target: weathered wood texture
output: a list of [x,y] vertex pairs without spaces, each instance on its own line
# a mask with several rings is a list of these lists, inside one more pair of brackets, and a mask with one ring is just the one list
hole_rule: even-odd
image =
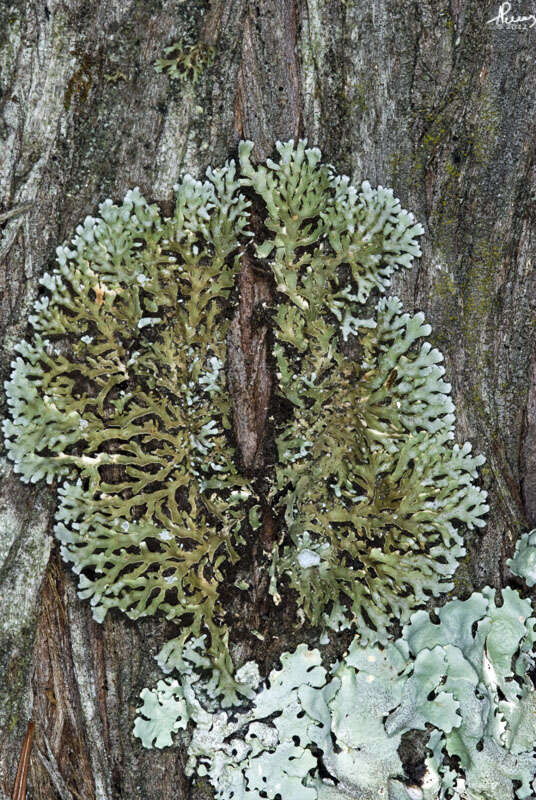
[[[534,69],[535,30],[498,29],[485,23],[497,13],[497,4],[475,0],[213,0],[211,7],[189,0],[4,0],[0,5],[0,262],[1,376],[7,377],[14,340],[23,333],[40,274],[53,263],[55,248],[107,195],[117,199],[135,184],[150,198],[169,205],[174,181],[184,170],[200,176],[207,165],[225,161],[241,136],[255,139],[257,157],[266,157],[276,139],[305,134],[339,170],[357,179],[390,185],[426,226],[423,256],[411,273],[399,276],[395,288],[408,310],[422,309],[433,326],[432,342],[443,350],[458,409],[458,438],[469,438],[488,459],[482,477],[492,500],[487,529],[471,541],[469,555],[459,574],[458,590],[462,593],[488,582],[498,586],[506,579],[504,562],[519,531],[536,522],[535,256],[536,178],[535,168],[536,76]],[[88,607],[77,599],[71,576],[60,562],[49,528],[55,499],[47,489],[21,486],[4,459],[0,509],[0,792],[10,794],[29,717],[36,723],[27,794],[36,800],[160,800],[210,797],[208,788],[184,779],[181,750],[145,751],[130,735],[138,692],[157,678],[153,656],[166,637],[166,624],[155,620],[136,624],[112,613],[101,627],[92,621]],[[246,263],[242,282],[242,298],[230,337],[230,384],[235,404],[235,428],[243,463],[262,474],[270,444],[262,421],[269,411],[271,377],[265,361],[267,328],[255,321],[254,304],[270,290]],[[151,66],[166,45],[180,38],[193,42],[200,38],[216,46],[216,61],[197,85],[173,84]],[[280,638],[257,649],[265,664],[297,636],[289,613],[273,630]]]

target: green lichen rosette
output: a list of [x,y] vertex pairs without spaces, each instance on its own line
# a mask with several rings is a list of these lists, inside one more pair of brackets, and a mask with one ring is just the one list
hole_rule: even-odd
[[[134,619],[161,612],[177,624],[177,633],[157,657],[164,673],[190,675],[196,694],[226,707],[254,694],[258,676],[249,666],[237,681],[229,651],[229,620],[220,592],[233,573],[244,535],[256,536],[261,505],[269,503],[280,523],[277,541],[264,562],[276,604],[285,592],[295,599],[299,619],[336,630],[353,625],[363,645],[386,641],[393,623],[406,624],[417,606],[452,588],[452,576],[464,551],[463,533],[483,524],[486,495],[475,483],[482,457],[454,441],[454,409],[439,352],[426,341],[431,331],[421,314],[404,314],[399,299],[382,297],[397,270],[411,267],[423,229],[386,187],[355,186],[321,161],[320,150],[292,141],[276,144],[277,157],[261,165],[251,162],[252,143],[239,144],[239,163],[208,171],[204,182],[187,176],[175,186],[175,210],[168,218],[133,189],[119,206],[107,199],[96,218],[88,216],[68,245],[58,248],[56,268],[43,276],[27,339],[19,343],[6,388],[10,417],[3,425],[7,451],[23,481],[55,483],[59,498],[55,528],[62,555],[79,577],[79,596],[90,600],[95,619],[102,621],[109,609],[118,608]],[[277,382],[274,406],[275,445],[273,470],[264,477],[269,492],[257,503],[250,480],[237,469],[230,428],[231,408],[226,383],[226,339],[237,275],[245,248],[276,287],[271,314]],[[248,214],[255,204],[255,235]]]

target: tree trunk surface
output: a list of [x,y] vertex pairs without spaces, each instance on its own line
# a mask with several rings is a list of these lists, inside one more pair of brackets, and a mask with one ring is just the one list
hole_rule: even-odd
[[[306,136],[342,174],[390,187],[425,226],[422,259],[396,279],[393,289],[409,312],[422,310],[433,327],[431,342],[442,350],[457,409],[457,437],[487,457],[480,479],[491,496],[487,527],[468,540],[468,555],[456,576],[457,593],[463,596],[487,583],[500,588],[518,533],[536,523],[536,356],[535,352],[536,74],[534,67],[535,30],[489,24],[499,5],[481,0],[227,0],[12,0],[1,0],[0,11],[0,323],[3,336],[0,366],[3,381],[8,377],[14,342],[24,334],[41,273],[54,265],[55,249],[105,197],[119,198],[136,185],[147,198],[169,209],[176,180],[185,171],[201,178],[206,166],[223,164],[243,137],[254,140],[257,160],[271,155],[275,140]],[[4,456],[0,499],[0,795],[10,796],[29,719],[36,724],[28,776],[28,797],[37,800],[201,800],[212,797],[208,784],[186,779],[181,748],[145,751],[131,733],[140,690],[159,679],[154,657],[170,632],[165,620],[135,622],[112,612],[101,626],[92,620],[89,605],[77,598],[73,576],[61,561],[50,529],[56,500],[51,489],[20,484]],[[269,330],[253,318],[256,304],[269,296],[270,288],[244,260],[239,304],[230,330],[228,376],[234,411],[234,428],[241,464],[261,476],[271,449],[269,422],[273,378],[268,358]],[[307,629],[297,630],[291,609],[280,618],[265,602],[266,588],[252,552],[255,589],[247,607],[248,620],[260,620],[268,634],[247,652],[267,670],[282,652],[307,636]],[[215,46],[215,60],[196,83],[173,82],[153,69],[165,46],[181,39]],[[264,545],[274,535],[266,513],[262,533]],[[522,3],[513,3],[519,13],[529,13]]]

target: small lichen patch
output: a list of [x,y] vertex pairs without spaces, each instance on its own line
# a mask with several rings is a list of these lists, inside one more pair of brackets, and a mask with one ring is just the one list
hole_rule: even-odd
[[529,587],[533,587],[536,583],[536,529],[524,534],[518,539],[514,556],[506,562],[512,572],[523,579]]
[[164,49],[165,57],[158,59],[155,63],[155,71],[167,73],[172,80],[186,81],[195,84],[207,68],[211,66],[215,57],[215,48],[201,41],[191,45],[186,45],[179,41]]

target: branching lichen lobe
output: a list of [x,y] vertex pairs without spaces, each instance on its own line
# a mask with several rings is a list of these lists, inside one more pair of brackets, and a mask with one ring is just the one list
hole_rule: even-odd
[[224,375],[226,322],[221,310],[234,283],[239,237],[247,221],[247,201],[239,193],[232,162],[201,183],[187,176],[177,187],[174,215],[166,220],[135,191],[128,193],[122,206],[105,201],[99,219],[87,218],[69,247],[58,248],[58,269],[42,278],[43,293],[30,320],[35,333],[32,341],[20,343],[7,390],[12,417],[4,426],[9,453],[24,481],[61,480],[55,532],[62,545],[62,554],[79,575],[80,596],[91,600],[94,617],[101,621],[109,608],[118,607],[134,619],[161,611],[170,619],[187,621],[182,641],[209,628],[211,655],[223,673],[231,671],[218,595],[222,562],[236,560],[242,505],[248,481],[237,473],[226,433],[230,423]]
[[[471,456],[471,445],[453,446],[454,410],[439,353],[423,340],[431,331],[422,314],[408,316],[397,299],[379,300],[376,318],[364,318],[366,301],[373,290],[384,292],[396,268],[409,267],[420,253],[418,238],[424,230],[387,189],[363,183],[360,191],[320,161],[320,152],[301,143],[278,144],[279,161],[255,166],[250,161],[251,145],[243,144],[239,153],[245,181],[265,201],[267,237],[256,248],[257,255],[271,266],[279,301],[273,310],[278,397],[292,409],[277,437],[275,476],[271,494],[275,509],[284,519],[285,538],[273,551],[271,591],[277,599],[286,580],[298,594],[298,604],[313,623],[338,629],[354,623],[364,639],[384,641],[391,621],[406,622],[414,606],[453,587],[448,581],[464,551],[456,523],[481,527],[486,494],[472,484],[483,458]],[[360,360],[352,361],[343,354],[349,339],[359,344]]]

